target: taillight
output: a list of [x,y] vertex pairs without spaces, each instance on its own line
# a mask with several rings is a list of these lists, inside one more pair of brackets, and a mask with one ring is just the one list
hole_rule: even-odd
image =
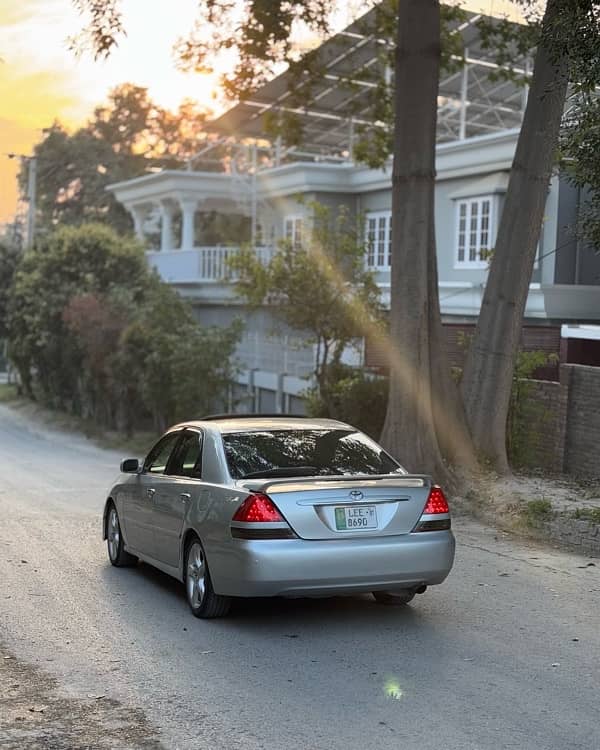
[[233,537],[245,539],[276,539],[295,538],[296,536],[269,496],[263,493],[251,493],[246,499],[245,499],[232,518],[231,532]]
[[423,514],[429,515],[440,514],[445,514],[449,513],[449,507],[445,496],[442,490],[439,486],[434,485],[430,491],[427,502],[423,511]]
[[236,512],[232,520],[246,523],[257,522],[283,522],[284,519],[268,495],[261,493],[253,493],[249,495]]
[[431,489],[420,520],[414,530],[416,532],[446,530],[451,528],[451,522],[450,518],[425,518],[423,516],[448,515],[450,511],[448,503],[442,489],[435,484]]

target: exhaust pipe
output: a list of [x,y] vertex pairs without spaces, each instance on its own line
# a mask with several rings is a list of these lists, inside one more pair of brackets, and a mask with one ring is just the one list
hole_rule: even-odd
[[418,594],[423,594],[427,590],[427,586],[426,584],[422,584],[417,588],[415,589],[415,593]]

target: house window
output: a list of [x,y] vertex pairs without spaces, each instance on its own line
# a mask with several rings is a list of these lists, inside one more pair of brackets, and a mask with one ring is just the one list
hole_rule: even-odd
[[496,216],[494,195],[457,201],[456,265],[461,267],[484,268],[488,266],[490,255],[495,239],[495,226]]
[[385,212],[369,212],[366,216],[366,262],[367,268],[374,269],[389,269],[391,262],[391,212],[387,211]]
[[293,246],[297,247],[301,246],[303,238],[303,218],[300,216],[289,216],[285,218],[284,227],[284,233],[285,239],[291,242]]

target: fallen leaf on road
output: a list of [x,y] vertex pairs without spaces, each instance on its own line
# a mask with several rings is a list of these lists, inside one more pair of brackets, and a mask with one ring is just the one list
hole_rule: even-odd
[[23,564],[28,564],[28,561],[24,559],[21,559],[20,563],[21,562]]
[[590,562],[585,565],[579,566],[577,566],[578,568],[583,569],[591,567],[595,567],[595,563],[591,562]]
[[46,710],[47,706],[45,705],[41,705],[39,706],[32,706],[27,709],[31,712],[38,713],[42,713]]
[[205,650],[200,652],[201,655],[205,655],[215,653],[211,650]]
[[499,573],[499,576],[502,577],[506,577],[510,575],[510,574],[506,572]]
[[470,662],[474,661],[474,658],[473,657],[469,658],[465,658],[462,660],[466,662]]
[[107,696],[104,694],[88,694],[87,697],[91,699],[98,700],[104,699]]
[[579,640],[579,638],[575,637],[573,638],[572,639],[573,642],[578,642]]
[[291,638],[297,638],[300,637],[296,634],[284,634],[284,637]]
[[552,663],[551,666],[554,667],[559,667],[560,665],[560,663]]

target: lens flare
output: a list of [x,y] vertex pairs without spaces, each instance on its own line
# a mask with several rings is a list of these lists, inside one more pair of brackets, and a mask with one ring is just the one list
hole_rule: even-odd
[[384,692],[386,696],[391,699],[397,700],[401,700],[404,694],[402,689],[399,683],[396,679],[387,679],[384,685]]

